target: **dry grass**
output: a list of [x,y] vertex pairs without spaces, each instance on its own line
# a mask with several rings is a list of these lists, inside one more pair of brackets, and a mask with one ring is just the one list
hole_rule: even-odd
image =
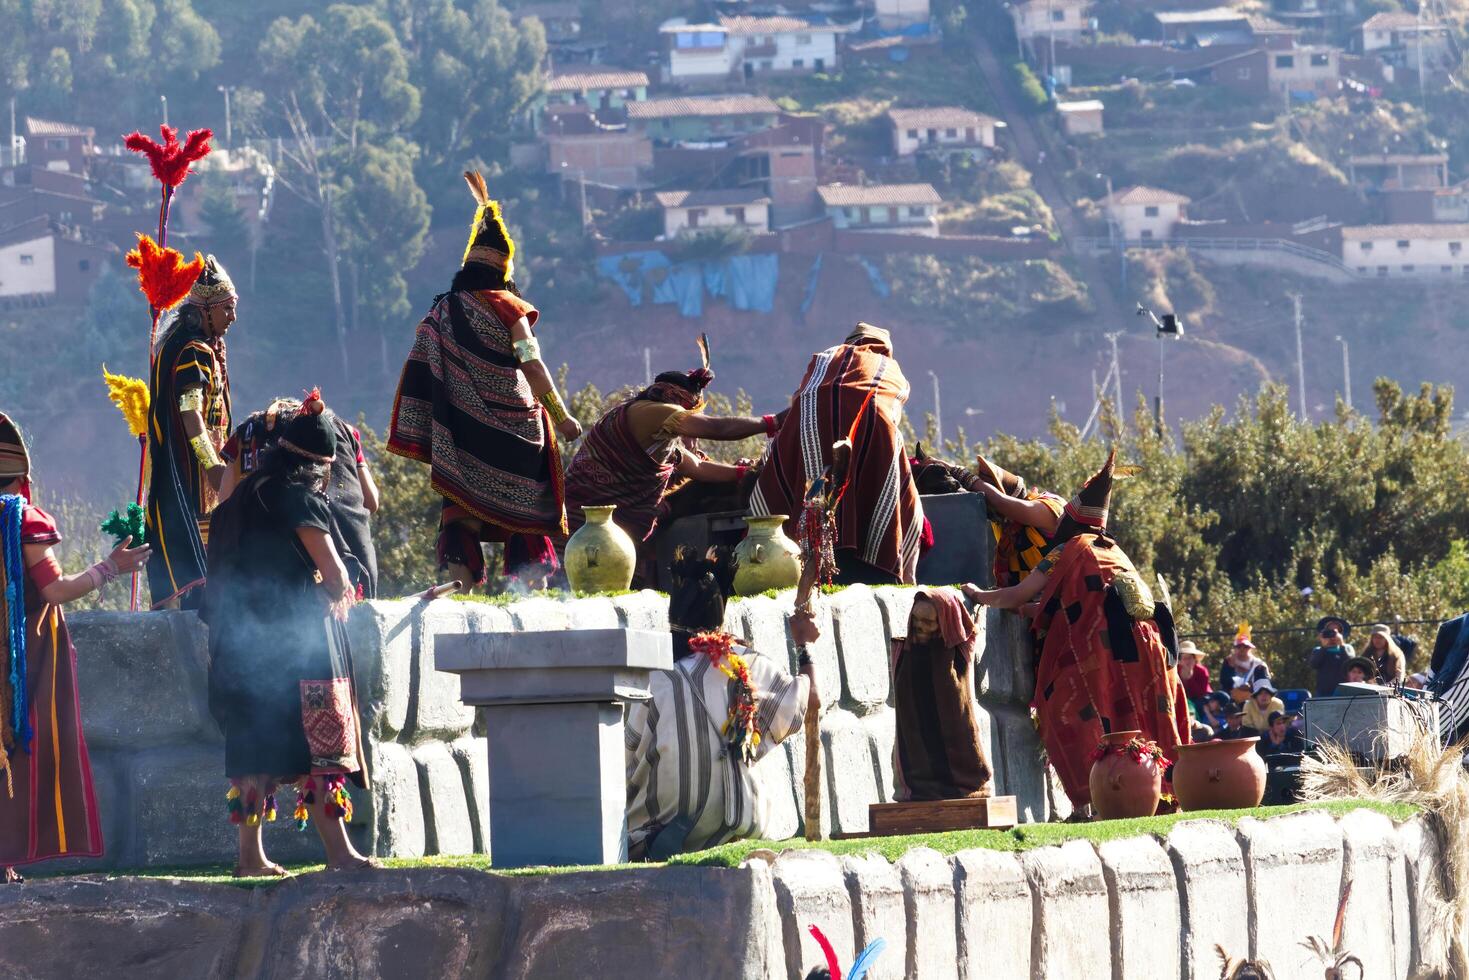
[[1302,762],[1302,798],[1308,800],[1365,800],[1417,806],[1426,814],[1442,848],[1442,875],[1448,899],[1439,912],[1442,921],[1434,924],[1450,937],[1450,954],[1453,976],[1469,977],[1469,951],[1464,940],[1469,923],[1469,837],[1464,828],[1469,825],[1469,777],[1464,770],[1464,757],[1469,740],[1444,749],[1434,731],[1417,731],[1400,766],[1391,769],[1381,766],[1361,768],[1343,746],[1323,741],[1319,758],[1305,757]]

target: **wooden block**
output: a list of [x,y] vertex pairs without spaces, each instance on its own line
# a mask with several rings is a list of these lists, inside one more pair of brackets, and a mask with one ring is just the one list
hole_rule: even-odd
[[997,796],[992,798],[873,804],[869,806],[869,836],[884,836],[975,829],[999,829],[1013,827],[1017,822],[1017,805],[1015,796]]

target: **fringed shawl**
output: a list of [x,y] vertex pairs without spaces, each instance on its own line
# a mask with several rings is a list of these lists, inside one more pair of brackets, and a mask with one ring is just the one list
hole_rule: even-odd
[[[5,756],[18,745],[23,749],[30,744],[32,734],[28,715],[29,699],[27,689],[25,583],[25,570],[21,537],[22,519],[26,501],[18,495],[0,495],[0,612],[4,621],[5,647],[4,676],[0,678],[0,690],[8,696],[4,705],[0,705],[0,756]],[[0,758],[0,768],[5,768],[4,760]]]

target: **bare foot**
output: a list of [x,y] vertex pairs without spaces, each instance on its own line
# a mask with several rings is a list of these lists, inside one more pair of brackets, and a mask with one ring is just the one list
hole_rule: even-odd
[[250,878],[263,877],[286,878],[294,877],[294,875],[282,866],[269,862],[257,865],[237,865],[233,871],[233,878]]
[[326,864],[326,871],[346,871],[372,869],[378,869],[382,867],[381,863],[375,858],[363,856],[359,854],[354,854]]
[[3,870],[3,876],[0,876],[0,883],[9,884],[19,884],[25,881],[24,877],[12,867],[5,867]]

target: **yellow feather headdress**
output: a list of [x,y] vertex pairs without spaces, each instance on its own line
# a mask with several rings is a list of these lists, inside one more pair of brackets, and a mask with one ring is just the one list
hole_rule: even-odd
[[503,268],[515,257],[516,247],[504,223],[500,204],[490,198],[485,180],[479,171],[465,171],[464,177],[472,195],[478,204],[462,260],[462,265],[472,261]]
[[104,380],[108,388],[109,398],[121,411],[132,435],[136,437],[146,434],[149,408],[149,391],[147,383],[143,380],[109,373],[104,364],[103,369]]

